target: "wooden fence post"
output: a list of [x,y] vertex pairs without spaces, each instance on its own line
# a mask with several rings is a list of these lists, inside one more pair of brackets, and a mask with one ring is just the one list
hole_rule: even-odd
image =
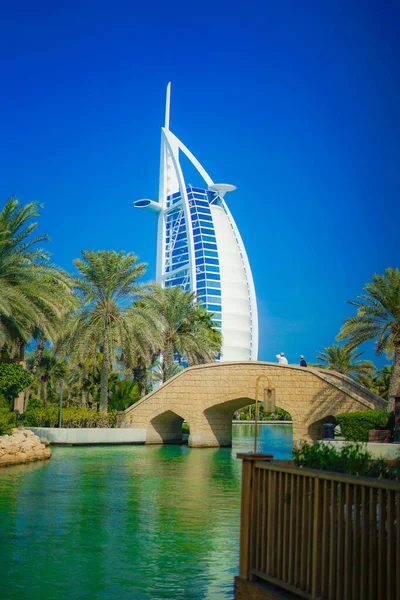
[[240,538],[239,571],[239,576],[248,580],[250,579],[250,567],[251,541],[252,506],[254,462],[262,460],[273,461],[273,455],[249,454],[239,453],[236,457],[243,460],[242,467],[241,507]]
[[398,396],[395,396],[395,403],[394,407],[395,417],[395,426],[396,428],[400,428],[400,395],[396,395]]
[[253,473],[254,462],[245,458],[244,457],[242,467],[242,478],[241,501],[240,543],[239,575],[245,579],[249,579],[250,536],[251,528],[252,487]]
[[[318,477],[313,480],[314,487],[313,526],[314,527],[312,540],[313,546],[312,551],[311,596],[313,600],[319,597],[320,593],[321,579],[321,560],[323,560],[321,544],[321,527],[323,526],[322,521],[322,500],[323,500],[321,487],[321,483]],[[308,543],[312,543],[310,539]]]

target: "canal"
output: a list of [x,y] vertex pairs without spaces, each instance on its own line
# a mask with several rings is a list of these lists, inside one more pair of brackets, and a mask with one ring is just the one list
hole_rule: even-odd
[[[135,446],[54,448],[50,462],[0,469],[0,596],[2,600],[76,600],[219,600],[233,598],[233,579],[238,567],[240,488],[241,461],[236,459],[236,452],[252,450],[253,425],[233,425],[233,449],[191,449],[186,446]],[[260,429],[259,451],[273,453],[276,458],[291,458],[291,425],[262,425]]]

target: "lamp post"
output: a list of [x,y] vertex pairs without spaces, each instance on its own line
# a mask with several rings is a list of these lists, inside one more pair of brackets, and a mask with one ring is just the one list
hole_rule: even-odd
[[61,428],[62,424],[62,409],[63,393],[63,389],[62,380],[60,383],[60,397],[59,416],[59,428]]
[[254,441],[254,454],[258,453],[257,452],[257,441],[258,431],[259,409],[259,384],[262,378],[266,379],[268,383],[268,387],[264,389],[264,405],[269,404],[270,408],[275,408],[275,389],[272,387],[270,379],[266,374],[262,374],[257,377],[256,381],[255,394],[255,418]]

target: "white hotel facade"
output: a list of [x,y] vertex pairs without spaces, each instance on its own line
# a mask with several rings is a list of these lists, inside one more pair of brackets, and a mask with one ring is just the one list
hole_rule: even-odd
[[[225,361],[258,360],[258,320],[255,288],[247,254],[237,227],[225,200],[225,194],[236,189],[233,185],[215,183],[192,153],[170,130],[170,84],[168,84],[166,102],[165,125],[162,129],[161,139],[160,181],[158,202],[147,199],[134,201],[134,207],[148,210],[158,215],[157,260],[157,281],[164,287],[179,285],[196,293],[199,300],[206,309],[213,313],[215,322],[221,332],[223,341],[220,360]],[[205,187],[201,188],[186,184],[179,159],[181,151],[186,156],[204,180]]]

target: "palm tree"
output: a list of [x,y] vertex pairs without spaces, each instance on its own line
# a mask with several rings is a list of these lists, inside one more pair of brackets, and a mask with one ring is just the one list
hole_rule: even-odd
[[357,300],[348,302],[357,307],[356,315],[346,319],[337,338],[339,340],[348,340],[348,345],[354,348],[369,340],[375,340],[377,355],[384,353],[389,357],[394,357],[389,394],[389,410],[393,410],[395,396],[400,395],[400,269],[387,268],[383,275],[374,274],[371,281],[364,286],[364,293],[357,296]]
[[[129,337],[125,338],[125,344],[121,349],[120,361],[125,371],[125,374],[129,372],[137,383],[142,396],[146,394],[149,390],[149,371],[157,356],[163,340],[162,335],[163,323],[159,314],[140,299],[131,304],[133,305],[126,310],[127,324],[130,333]],[[141,296],[145,295],[153,289],[152,285],[146,290],[142,289]]]
[[80,296],[81,302],[80,309],[68,317],[65,334],[59,345],[65,353],[71,354],[82,362],[85,356],[101,352],[100,411],[107,412],[108,406],[108,383],[113,361],[117,350],[134,345],[133,334],[129,319],[126,315],[126,305],[134,299],[139,289],[137,281],[145,272],[146,267],[145,263],[137,263],[138,258],[132,253],[109,251],[82,251],[82,259],[76,259],[74,263],[79,273],[75,286]]
[[392,365],[386,365],[379,370],[374,382],[374,392],[383,398],[388,399],[391,379],[393,369]]
[[44,351],[37,371],[38,379],[43,385],[43,405],[46,406],[48,399],[49,384],[53,390],[57,387],[57,385],[63,381],[67,374],[67,362],[58,359],[50,353],[49,349],[45,349]]
[[374,374],[369,374],[359,377],[359,381],[363,386],[367,388],[374,393],[382,398],[387,400],[388,398],[392,369],[392,365],[386,365]]
[[200,364],[206,362],[212,362],[219,353],[221,348],[221,335],[216,329],[211,316],[203,307],[195,302],[197,296],[190,291],[186,291],[178,286],[165,288],[155,285],[152,290],[143,296],[142,305],[149,314],[157,315],[161,326],[162,344],[160,348],[162,359],[163,383],[167,380],[173,371],[173,364],[176,358],[179,364],[184,358],[189,364]]
[[124,410],[139,400],[141,396],[140,393],[138,383],[128,378],[122,379],[117,376],[110,386],[111,394],[110,393],[109,403],[112,408],[118,411],[122,411]]
[[102,356],[100,355],[98,364],[94,364],[88,369],[86,364],[83,367],[81,373],[82,404],[92,406],[93,402],[96,405],[99,400],[101,381],[101,362]]
[[317,360],[325,364],[318,365],[318,366],[341,373],[354,379],[359,381],[361,376],[370,375],[376,370],[372,362],[368,360],[359,360],[360,356],[362,356],[363,352],[356,352],[355,349],[347,346],[339,346],[334,344],[329,347],[324,348],[317,356]]
[[5,205],[0,213],[0,348],[8,344],[15,347],[21,346],[20,359],[23,359],[23,346],[30,341],[34,332],[40,331],[45,339],[52,340],[57,334],[59,321],[66,309],[73,305],[73,296],[70,276],[51,263],[47,252],[38,248],[38,244],[49,239],[47,235],[31,236],[38,224],[34,219],[39,215],[39,205],[35,202],[20,207],[18,200],[12,197]]
[[147,379],[151,385],[150,390],[156,385],[158,385],[180,373],[184,368],[183,366],[176,362],[172,363],[169,371],[166,370],[165,363],[157,357],[147,372]]

